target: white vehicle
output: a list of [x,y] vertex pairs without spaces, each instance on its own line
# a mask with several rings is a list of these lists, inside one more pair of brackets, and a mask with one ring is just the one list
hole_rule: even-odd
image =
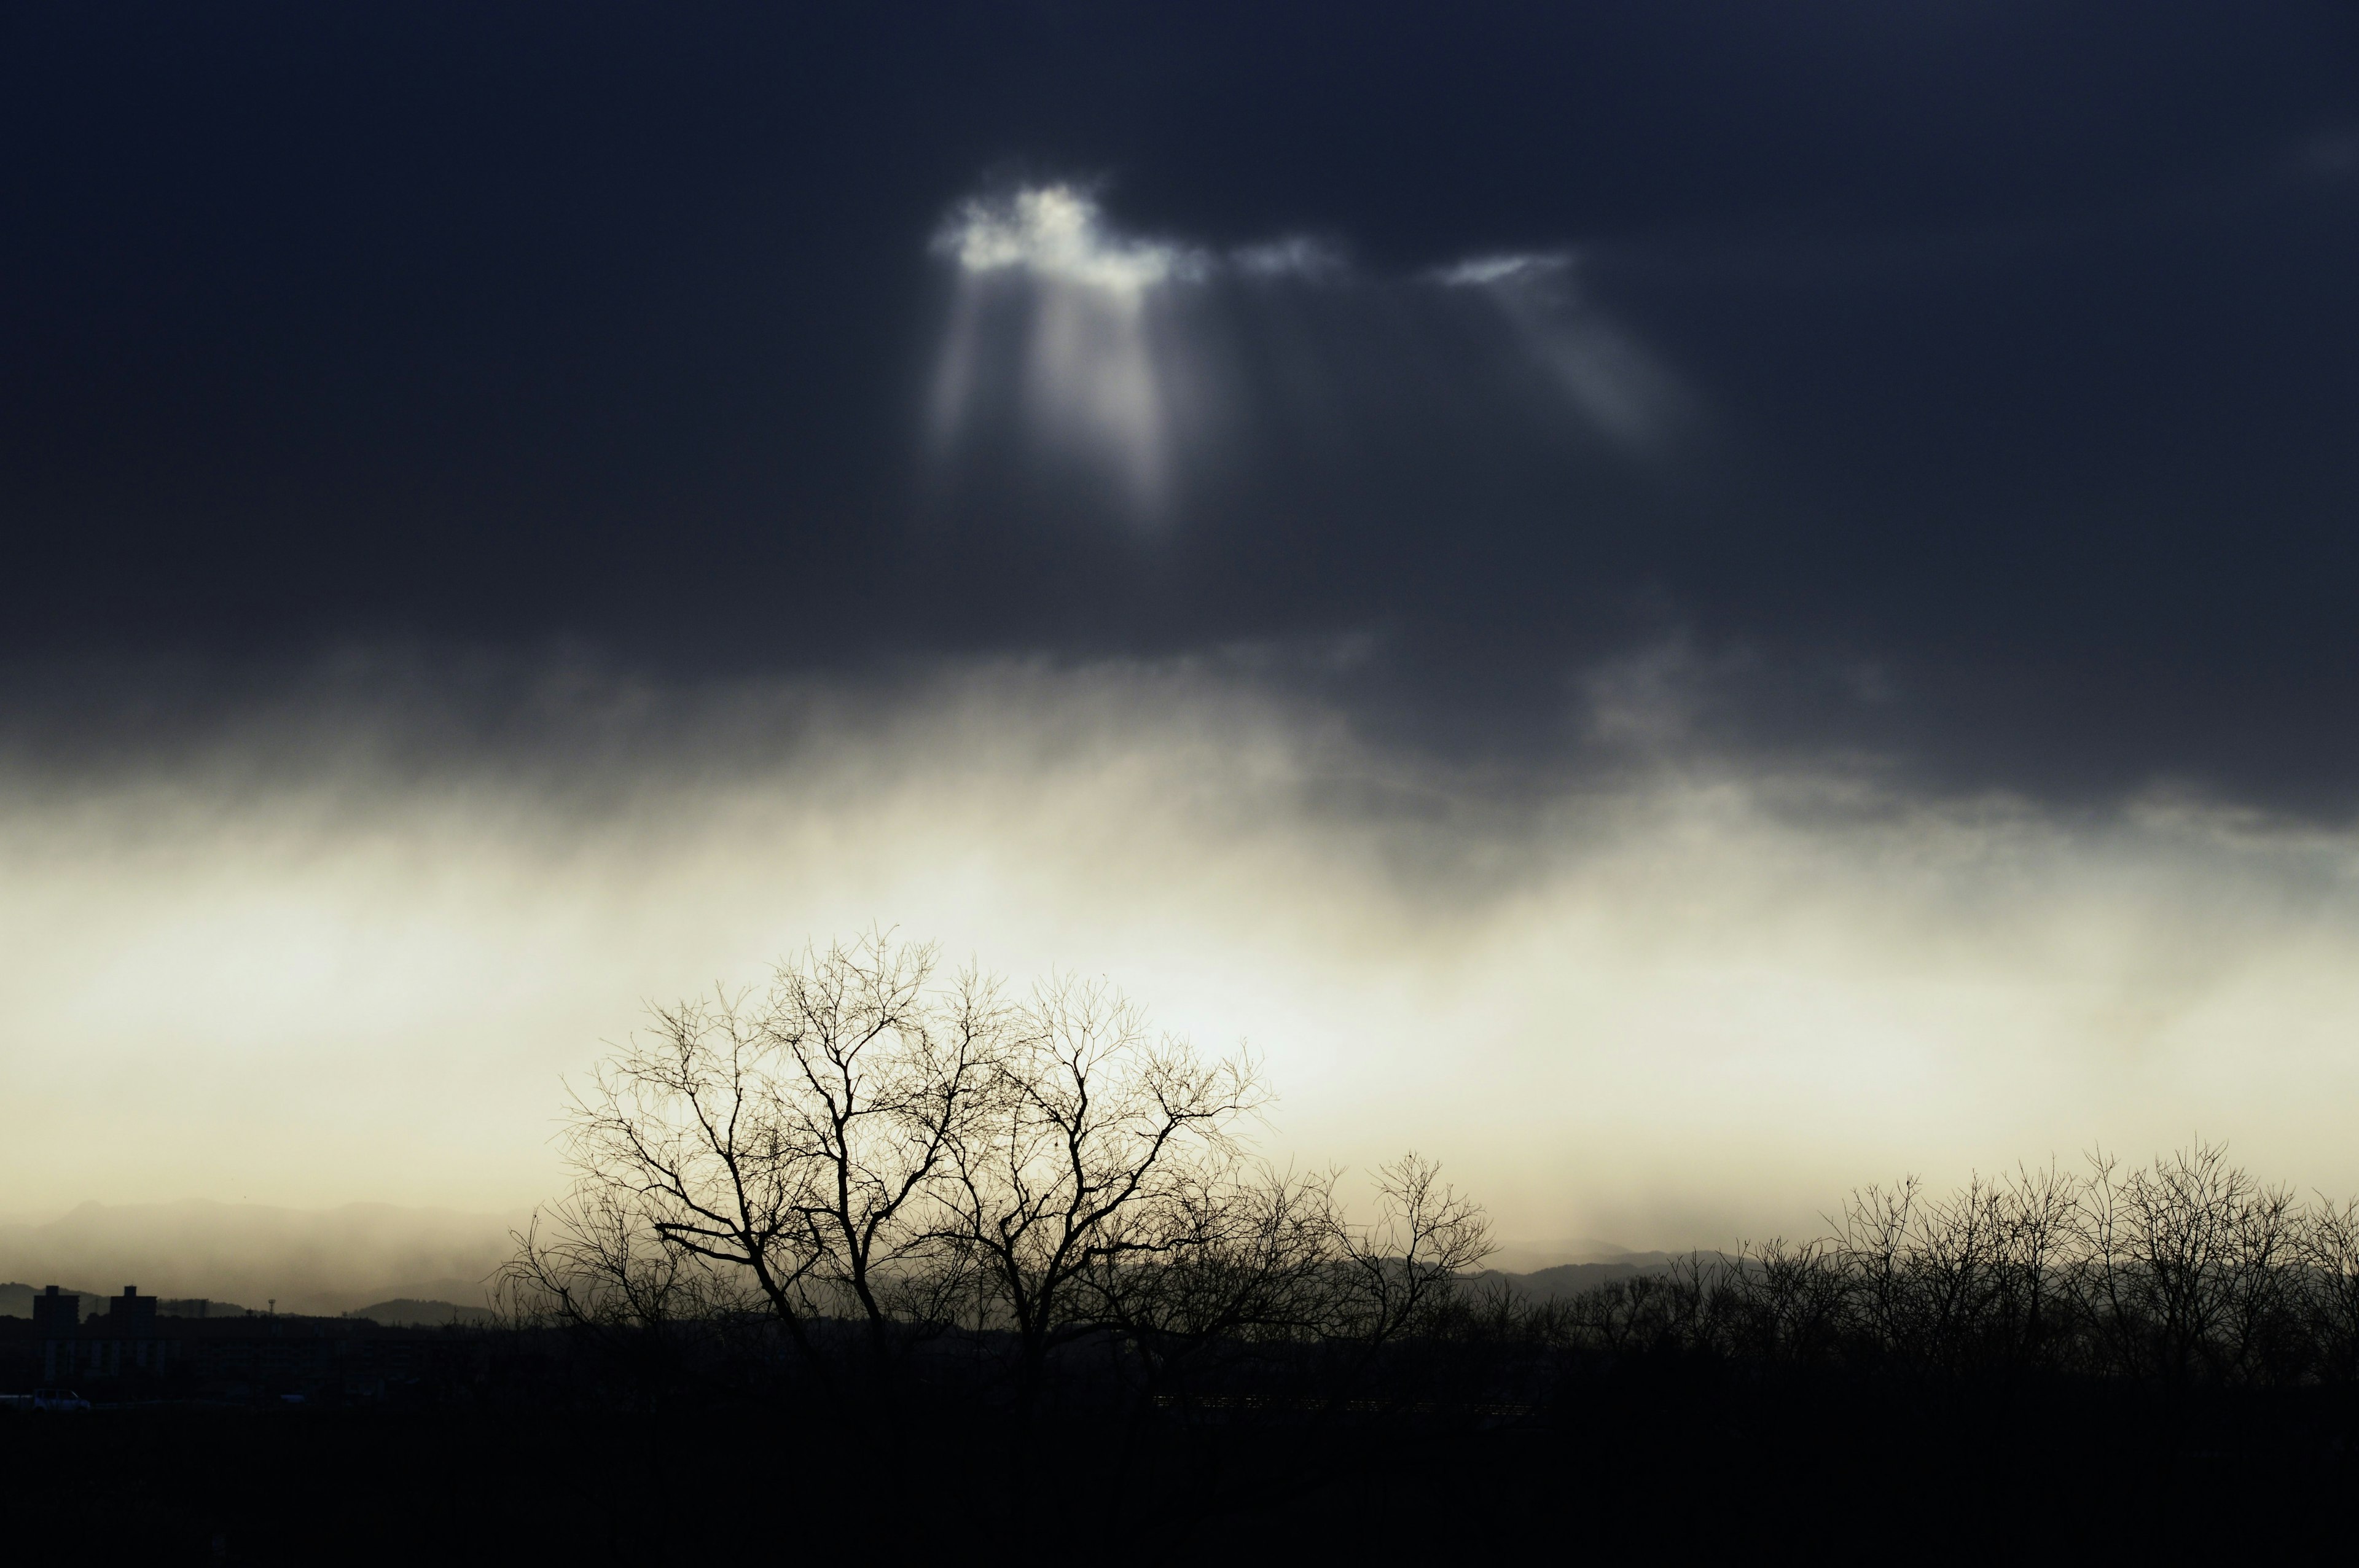
[[32,1409],[37,1411],[88,1411],[92,1408],[90,1402],[71,1390],[58,1388],[36,1390],[32,1397]]

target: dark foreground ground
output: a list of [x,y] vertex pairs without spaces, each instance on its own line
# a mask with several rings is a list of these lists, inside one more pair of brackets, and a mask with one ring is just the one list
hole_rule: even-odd
[[1002,1412],[937,1410],[870,1419],[744,1406],[597,1411],[443,1408],[405,1411],[156,1407],[63,1416],[0,1412],[6,1558],[38,1549],[96,1562],[137,1551],[159,1562],[785,1562],[841,1553],[879,1563],[937,1555],[974,1562],[1407,1559],[1559,1560],[1632,1548],[1663,1554],[1953,1560],[2141,1552],[2166,1561],[2299,1550],[2342,1555],[2353,1542],[2359,1424],[2348,1396],[2314,1390],[2183,1396],[2134,1390],[1956,1390],[1651,1377],[1583,1388],[1558,1410],[1527,1415],[1165,1413],[1131,1424],[1068,1415],[1021,1427]]

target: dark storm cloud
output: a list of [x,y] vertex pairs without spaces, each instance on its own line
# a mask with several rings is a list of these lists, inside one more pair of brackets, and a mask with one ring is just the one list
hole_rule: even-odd
[[[1353,650],[1276,662],[1382,735],[1460,754],[1549,758],[1591,741],[1640,670],[1662,744],[1884,755],[1937,786],[2104,795],[2171,778],[2277,805],[2345,810],[2354,773],[2359,379],[2359,21],[2341,6],[1675,5],[1565,9],[982,8],[810,14],[609,7],[86,7],[14,16],[0,50],[9,146],[0,275],[0,486],[11,555],[1,637],[17,668],[160,657],[238,668],[376,641],[527,648],[567,640],[667,676],[831,672],[948,655],[1156,656],[1241,646]],[[961,283],[935,241],[962,203],[1067,182],[1095,191],[1108,235],[1222,259],[1202,297],[1166,321],[1176,436],[1126,478],[1038,460],[1007,397],[943,460],[929,427]],[[1012,353],[1027,328],[1008,316],[973,330]]]

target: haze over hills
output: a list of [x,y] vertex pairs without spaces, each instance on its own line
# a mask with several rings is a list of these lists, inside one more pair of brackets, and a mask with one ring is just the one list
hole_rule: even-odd
[[1577,1237],[1541,1241],[1506,1240],[1499,1242],[1484,1260],[1488,1270],[1510,1273],[1528,1273],[1569,1264],[1662,1263],[1675,1254],[1658,1250],[1636,1250],[1593,1238]]
[[487,1307],[471,1306],[444,1300],[397,1299],[373,1303],[343,1314],[353,1318],[365,1318],[386,1326],[480,1325],[495,1321],[496,1314]]
[[191,1200],[168,1204],[107,1206],[90,1202],[49,1223],[0,1225],[0,1279],[112,1294],[133,1283],[144,1293],[260,1305],[275,1300],[281,1313],[332,1314],[377,1305],[438,1303],[482,1306],[486,1278],[514,1249],[508,1236],[526,1217],[363,1203],[314,1211]]
[[[21,1281],[0,1282],[0,1316],[25,1318],[32,1315],[32,1299],[42,1292],[42,1288]],[[63,1284],[61,1293],[79,1297],[81,1315],[86,1318],[105,1310],[103,1292]]]
[[[510,1236],[527,1218],[366,1203],[313,1211],[193,1200],[181,1203],[110,1206],[89,1202],[49,1222],[0,1225],[0,1315],[28,1316],[31,1294],[51,1282],[82,1295],[86,1316],[127,1283],[161,1298],[208,1298],[220,1311],[262,1310],[274,1300],[280,1314],[367,1316],[386,1324],[478,1322],[485,1315],[485,1280],[514,1250]],[[1660,1270],[1670,1259],[1663,1252],[1634,1252],[1589,1238],[1507,1245],[1493,1256],[1482,1278],[1505,1280],[1520,1293],[1548,1300],[1588,1289],[1613,1278]]]
[[[1526,1272],[1487,1268],[1472,1276],[1476,1291],[1504,1283],[1510,1296],[1525,1301],[1546,1302],[1575,1297],[1615,1280],[1669,1271],[1674,1260],[1667,1253],[1629,1254],[1620,1260],[1559,1264]],[[1705,1254],[1715,1259],[1724,1254]]]

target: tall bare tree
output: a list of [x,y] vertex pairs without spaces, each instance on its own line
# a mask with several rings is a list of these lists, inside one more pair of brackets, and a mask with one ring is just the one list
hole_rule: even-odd
[[1011,1002],[995,980],[972,971],[938,981],[935,949],[875,933],[781,963],[768,989],[661,1007],[578,1091],[564,1140],[574,1189],[538,1217],[505,1281],[517,1305],[600,1329],[766,1314],[832,1378],[841,1323],[864,1324],[876,1364],[962,1320],[981,1348],[1004,1334],[1027,1408],[1059,1347],[1103,1331],[1127,1344],[1156,1378],[1214,1346],[1352,1341],[1374,1349],[1422,1331],[1488,1247],[1483,1213],[1414,1154],[1379,1172],[1380,1214],[1363,1226],[1338,1212],[1334,1174],[1278,1174],[1253,1155],[1246,1132],[1268,1096],[1249,1056],[1212,1057],[1149,1028],[1143,1013],[1107,985],[1061,979]]
[[577,1089],[562,1147],[576,1182],[571,1195],[546,1214],[554,1235],[544,1236],[538,1217],[511,1274],[518,1282],[538,1282],[545,1301],[577,1319],[576,1304],[600,1299],[637,1306],[650,1297],[621,1287],[635,1261],[653,1280],[666,1276],[655,1255],[669,1254],[671,1271],[734,1281],[772,1312],[798,1344],[809,1351],[810,1283],[823,1261],[808,1215],[817,1196],[816,1173],[777,1110],[772,1045],[742,996],[723,995],[655,1010],[652,1022]]
[[2359,1382],[2359,1197],[2337,1203],[2321,1195],[2318,1204],[2304,1214],[2297,1256],[2304,1274],[2303,1307],[2323,1379],[2344,1384]]
[[783,1148],[809,1172],[799,1213],[815,1262],[813,1272],[881,1343],[895,1325],[932,1328],[962,1294],[961,1249],[940,1224],[936,1187],[959,1141],[973,1135],[1004,1075],[1016,1021],[991,980],[970,969],[940,992],[927,991],[938,957],[932,946],[897,946],[875,935],[780,966],[759,1025],[774,1060],[764,1086],[764,1115],[776,1123]]
[[2297,1247],[2293,1198],[2285,1189],[2263,1186],[2249,1173],[2228,1162],[2223,1146],[2201,1144],[2125,1173],[2113,1160],[2096,1155],[2082,1198],[2086,1250],[2083,1292],[2092,1319],[2127,1370],[2184,1380],[2211,1362],[2219,1370],[2246,1371],[2261,1327],[2278,1307],[2284,1266],[2293,1260]]
[[1151,1034],[1140,1010],[1103,984],[1063,979],[1042,986],[1024,1008],[1016,1043],[1000,1056],[988,1111],[962,1127],[951,1147],[941,1235],[977,1260],[984,1296],[1016,1338],[1021,1390],[1027,1400],[1038,1390],[1048,1357],[1056,1346],[1102,1326],[1087,1281],[1110,1265],[1153,1260],[1189,1227],[1190,1201],[1227,1186],[1244,1152],[1240,1127],[1268,1098],[1248,1057],[1206,1059],[1180,1039]]
[[881,1348],[897,1326],[931,1326],[958,1291],[955,1246],[945,1239],[932,1197],[949,1152],[1002,1080],[1011,1018],[990,982],[972,973],[930,991],[936,951],[874,934],[780,964],[764,999],[735,994],[662,1009],[577,1092],[564,1143],[575,1190],[526,1241],[513,1276],[568,1316],[592,1303],[652,1310],[655,1284],[678,1275],[723,1301],[729,1282],[769,1311],[808,1351],[814,1318],[847,1315],[864,1321]]
[[1491,1251],[1489,1221],[1479,1205],[1441,1182],[1439,1164],[1412,1152],[1377,1170],[1378,1210],[1373,1221],[1360,1225],[1337,1217],[1335,1238],[1342,1292],[1333,1330],[1375,1348],[1414,1330]]
[[1116,1244],[1105,1247],[1081,1280],[1088,1293],[1087,1313],[1120,1333],[1137,1357],[1149,1395],[1219,1352],[1315,1340],[1329,1327],[1335,1296],[1338,1225],[1334,1171],[1302,1174],[1247,1165],[1180,1182],[1163,1203],[1120,1217],[1110,1229]]

